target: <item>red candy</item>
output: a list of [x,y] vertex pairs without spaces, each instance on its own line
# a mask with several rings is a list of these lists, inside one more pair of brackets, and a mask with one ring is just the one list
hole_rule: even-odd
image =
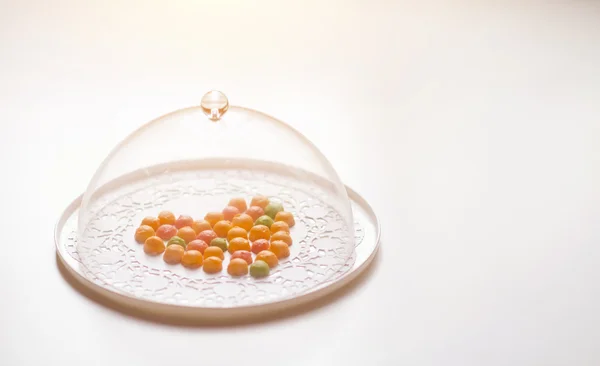
[[253,242],[252,243],[252,252],[256,254],[264,250],[268,250],[270,245],[269,241],[265,239],[259,239]]
[[222,212],[224,216],[224,220],[231,221],[232,221],[235,216],[240,213],[239,209],[236,207],[232,206],[228,206],[224,208]]
[[186,250],[196,250],[203,254],[204,254],[205,249],[208,248],[208,244],[202,240],[197,239],[188,243],[186,247]]
[[218,237],[218,235],[212,230],[205,230],[203,231],[197,235],[196,239],[204,241],[206,243],[211,243],[212,240]]
[[177,234],[177,228],[173,225],[168,224],[164,224],[159,227],[156,232],[156,236],[157,236],[164,240],[168,240],[170,239]]
[[192,227],[194,223],[194,221],[192,217],[185,215],[180,215],[175,222],[175,227],[179,229],[187,226]]
[[249,265],[253,263],[252,255],[249,251],[239,250],[237,251],[235,251],[231,256],[231,260],[238,258],[245,260]]

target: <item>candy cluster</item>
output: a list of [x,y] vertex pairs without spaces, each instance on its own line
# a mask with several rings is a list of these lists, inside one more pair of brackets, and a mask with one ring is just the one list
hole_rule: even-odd
[[292,244],[290,229],[296,224],[293,215],[285,211],[281,203],[271,201],[265,196],[256,196],[251,199],[249,208],[245,199],[240,197],[232,198],[222,212],[210,212],[205,215],[203,220],[194,220],[191,216],[182,215],[177,218],[171,211],[161,211],[157,217],[145,217],[135,232],[135,239],[138,243],[143,244],[144,252],[150,255],[161,255],[166,263],[173,265],[181,264],[190,269],[202,268],[207,273],[218,273],[222,271],[226,253],[230,256],[227,271],[231,276],[239,277],[249,274],[254,277],[264,277],[269,275],[271,269],[278,265],[280,259],[287,258],[290,254],[289,248]]

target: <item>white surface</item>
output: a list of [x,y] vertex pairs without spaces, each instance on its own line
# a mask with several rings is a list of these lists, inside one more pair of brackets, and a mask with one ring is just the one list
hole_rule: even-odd
[[[199,357],[205,364],[384,365],[600,365],[600,245],[600,146],[600,7],[595,1],[497,2],[388,1],[306,2],[187,2],[3,1],[0,5],[0,142],[5,176],[1,215],[5,230],[0,277],[0,365],[179,365]],[[194,103],[211,87],[225,90],[233,103],[252,106],[292,123],[324,150],[346,183],[365,195],[381,218],[383,231],[382,252],[370,274],[346,295],[309,312],[274,322],[236,327],[184,327],[133,318],[86,298],[64,281],[57,268],[52,239],[53,224],[66,204],[82,191],[99,161],[125,133],[159,114]]]

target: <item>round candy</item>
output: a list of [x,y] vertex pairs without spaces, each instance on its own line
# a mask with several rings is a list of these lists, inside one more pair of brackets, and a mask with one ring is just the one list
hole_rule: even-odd
[[243,213],[234,217],[233,221],[232,222],[232,226],[236,227],[240,227],[248,231],[253,227],[254,221],[250,215]]
[[231,254],[239,250],[241,250],[250,251],[251,249],[250,243],[247,239],[238,237],[229,241],[229,245],[228,250]]
[[160,225],[160,221],[158,218],[150,216],[147,216],[142,220],[141,225],[146,225],[151,227],[155,230],[157,230],[158,229]]
[[244,239],[248,237],[247,231],[244,229],[240,227],[234,227],[228,232],[227,236],[227,240],[230,241],[235,238],[238,237],[244,238]]
[[261,225],[257,225],[253,227],[252,227],[249,232],[249,239],[252,243],[253,242],[259,239],[266,239],[266,240],[270,239],[271,234],[270,230],[267,226]]
[[216,223],[213,228],[214,232],[216,233],[218,237],[223,238],[227,237],[227,235],[232,226],[231,222],[230,222],[226,220],[223,220]]
[[277,257],[278,259],[287,258],[290,254],[290,252],[289,247],[286,242],[279,240],[275,240],[277,241],[272,241],[270,244],[269,251],[273,252]]
[[258,260],[256,261],[250,265],[249,270],[251,276],[256,278],[260,278],[268,276],[270,272],[270,268],[268,264],[262,260]]
[[208,244],[202,240],[196,239],[188,243],[186,247],[187,250],[196,250],[203,254],[204,254],[205,249],[208,248]]
[[252,252],[256,254],[264,250],[268,250],[268,249],[270,245],[269,241],[265,239],[259,239],[257,240],[252,242]]
[[214,256],[206,258],[205,257],[203,264],[203,268],[204,272],[211,274],[221,272],[222,270],[222,259],[218,257]]
[[288,233],[290,232],[290,230],[289,226],[286,222],[282,221],[277,221],[273,223],[270,228],[271,233],[275,233],[281,231]]
[[167,247],[173,245],[177,245],[183,247],[181,248],[186,248],[186,244],[185,240],[180,237],[177,236],[173,236],[167,243]]
[[202,240],[207,243],[211,243],[213,239],[218,237],[216,233],[212,230],[204,230],[197,235],[196,239]]
[[191,227],[187,226],[179,229],[177,233],[177,236],[181,237],[187,244],[196,238],[196,233]]
[[283,207],[281,203],[277,202],[270,202],[265,208],[264,210],[266,215],[274,219],[277,213],[283,211]]
[[202,253],[196,250],[188,250],[184,252],[184,253],[181,260],[182,265],[188,268],[193,268],[193,269],[201,267],[204,259]]
[[237,207],[231,206],[227,206],[223,211],[224,219],[228,221],[232,221],[235,216],[240,213],[239,209]]
[[228,273],[232,276],[242,276],[247,274],[248,272],[248,263],[244,260],[240,258],[235,258],[230,261],[227,269]]
[[268,227],[272,227],[271,226],[274,222],[272,218],[266,215],[264,215],[260,217],[255,221],[254,225],[263,225]]
[[171,264],[177,264],[181,262],[183,255],[185,251],[184,248],[178,245],[171,245],[166,248],[163,255],[163,259],[166,263]]
[[252,264],[253,261],[251,252],[243,250],[239,250],[231,254],[231,259],[240,258],[246,261],[249,265]]
[[212,227],[218,222],[225,219],[223,213],[219,212],[208,212],[204,218],[204,219],[210,223],[211,227]]
[[282,231],[281,231],[274,233],[271,237],[271,242],[274,241],[283,241],[289,246],[293,245],[292,244],[292,239],[289,233]]
[[224,238],[216,238],[211,241],[210,246],[213,246],[218,247],[224,252],[228,250],[228,244],[226,239]]
[[197,233],[199,233],[205,230],[210,230],[213,228],[212,227],[208,221],[204,220],[195,220],[192,225],[192,229]]
[[285,222],[287,223],[289,227],[293,227],[295,224],[295,220],[293,216],[290,212],[283,211],[279,211],[275,216],[274,220],[277,222]]
[[161,225],[156,232],[156,235],[160,237],[160,238],[164,240],[168,240],[177,234],[177,229],[174,225],[166,224],[165,225]]
[[174,225],[179,229],[187,226],[191,227],[192,226],[194,221],[192,217],[185,215],[180,215],[176,220]]
[[160,237],[156,236],[152,236],[147,239],[146,240],[144,244],[144,251],[146,254],[153,255],[157,255],[163,253],[165,250],[165,246],[164,242]]
[[224,258],[224,254],[220,247],[213,246],[209,246],[209,247],[205,249],[204,255],[205,259],[211,257],[216,257],[221,259],[222,261]]
[[135,240],[139,243],[143,243],[150,237],[155,235],[155,231],[151,226],[145,225],[141,225],[143,226],[138,227],[135,232]]
[[232,198],[229,202],[228,206],[232,206],[237,208],[240,211],[238,212],[242,212],[246,211],[247,207],[247,204],[244,198],[238,197],[234,198]]
[[278,257],[272,252],[268,250],[264,250],[264,251],[259,252],[256,257],[255,261],[263,261],[268,264],[270,268],[273,268],[277,266],[279,262]]
[[158,216],[159,221],[161,225],[167,225],[165,224],[174,225],[176,220],[175,216],[172,212],[168,211],[161,211]]
[[267,197],[259,195],[255,196],[251,199],[250,207],[254,206],[260,207],[263,209],[269,204],[269,200]]
[[251,206],[245,213],[252,217],[253,221],[257,220],[260,216],[264,215],[264,209],[258,206]]

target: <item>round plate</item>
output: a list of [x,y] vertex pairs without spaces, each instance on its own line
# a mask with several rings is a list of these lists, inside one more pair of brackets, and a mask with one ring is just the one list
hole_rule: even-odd
[[[290,174],[281,175],[281,171],[289,172],[289,167],[274,171],[259,163],[246,161],[234,166],[229,161],[225,169],[220,161],[171,163],[168,175],[159,173],[166,171],[164,166],[149,167],[114,180],[104,186],[103,198],[94,210],[92,217],[102,221],[100,227],[116,229],[98,231],[103,245],[91,247],[77,244],[77,223],[81,198],[77,198],[64,212],[56,227],[55,240],[60,259],[68,270],[85,286],[124,305],[159,312],[181,315],[224,317],[285,309],[313,300],[338,288],[351,280],[367,267],[377,250],[379,243],[379,224],[371,208],[357,193],[347,188],[354,216],[355,249],[350,258],[343,256],[344,231],[337,217],[335,203],[328,204],[325,191],[318,188],[327,184],[306,172],[293,172],[292,177],[304,177],[302,181],[290,178]],[[195,200],[206,207],[207,201],[223,204],[225,198],[240,194],[247,196],[257,191],[282,200],[285,207],[297,217],[297,225],[291,230],[294,241],[289,258],[281,262],[266,279],[259,280],[248,277],[237,279],[224,274],[208,275],[201,270],[190,270],[180,266],[169,266],[159,257],[146,257],[140,245],[129,239],[142,217],[156,211],[158,206],[173,210],[176,215],[188,212],[185,207]]]

